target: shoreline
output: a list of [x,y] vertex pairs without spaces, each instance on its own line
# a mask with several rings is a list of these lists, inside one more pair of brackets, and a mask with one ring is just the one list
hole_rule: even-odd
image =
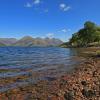
[[14,100],[15,97],[16,99],[17,100],[100,100],[100,66],[99,68],[100,63],[100,59],[98,58],[93,59],[93,58],[91,59],[87,59],[89,60],[82,64],[81,64],[73,70],[74,71],[70,73],[60,77],[61,78],[55,79],[51,79],[51,81],[41,81],[36,84],[30,84],[26,86],[22,86],[15,89],[9,90],[3,93],[0,93],[0,100]]

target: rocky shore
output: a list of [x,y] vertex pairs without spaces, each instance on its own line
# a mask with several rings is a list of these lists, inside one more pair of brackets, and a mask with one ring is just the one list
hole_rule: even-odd
[[20,86],[17,88],[0,93],[0,100],[100,100],[100,58],[91,59],[89,58],[86,62],[81,64],[72,72],[57,79],[55,79],[51,78],[51,81],[41,81],[35,84],[30,84],[26,86]]

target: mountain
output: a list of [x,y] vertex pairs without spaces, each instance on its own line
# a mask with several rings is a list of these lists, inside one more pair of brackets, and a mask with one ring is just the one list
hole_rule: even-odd
[[34,39],[33,38],[29,36],[26,36],[24,37],[16,42],[16,43],[13,44],[13,46],[29,46],[33,43]]
[[17,39],[13,38],[0,38],[0,43],[3,44],[7,45],[8,46],[13,44],[16,43]]
[[5,44],[1,43],[0,42],[0,46],[7,46]]
[[45,38],[44,40],[47,46],[51,46],[49,45],[53,46],[57,46],[63,43],[61,40],[54,38]]
[[18,40],[14,38],[0,38],[0,46],[19,46],[26,47],[39,46],[58,46],[63,43],[61,40],[54,38],[35,38],[28,36],[26,36]]
[[57,46],[63,43],[61,40],[53,38],[52,39],[50,38],[43,38],[45,39],[41,38],[33,38],[29,36],[26,36],[24,37],[16,42],[16,43],[13,44],[13,46],[26,46],[24,47],[30,46],[28,47],[37,46]]

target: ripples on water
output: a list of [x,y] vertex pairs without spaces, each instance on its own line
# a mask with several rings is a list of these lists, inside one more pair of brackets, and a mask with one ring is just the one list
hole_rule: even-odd
[[[0,78],[14,77],[16,76],[25,75],[29,75],[30,73],[29,69],[30,71],[31,69],[31,73],[40,73],[39,77],[38,75],[37,78],[40,79],[45,79],[49,76],[56,77],[60,75],[62,75],[68,71],[69,71],[75,67],[71,66],[80,62],[80,60],[74,59],[72,58],[77,56],[77,51],[74,49],[70,49],[54,47],[34,47],[30,48],[26,47],[1,47],[0,50],[0,70],[9,70],[6,72],[0,73]],[[34,78],[35,79],[36,79],[36,74]],[[15,71],[10,71],[10,70],[14,70]],[[28,80],[30,80],[29,78]],[[15,82],[14,84],[16,84]],[[23,84],[23,81],[22,82]],[[20,85],[20,82],[19,83]]]

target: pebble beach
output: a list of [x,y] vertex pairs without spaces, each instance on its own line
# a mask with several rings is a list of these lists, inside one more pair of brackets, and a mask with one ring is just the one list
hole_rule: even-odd
[[0,100],[100,100],[100,58],[88,58],[86,62],[79,65],[75,68],[72,72],[62,76],[60,78],[54,79],[52,77],[51,81],[45,81],[47,80],[39,81],[39,82],[35,84],[31,84],[26,86],[20,86],[17,88],[9,90],[5,92],[0,93]]

